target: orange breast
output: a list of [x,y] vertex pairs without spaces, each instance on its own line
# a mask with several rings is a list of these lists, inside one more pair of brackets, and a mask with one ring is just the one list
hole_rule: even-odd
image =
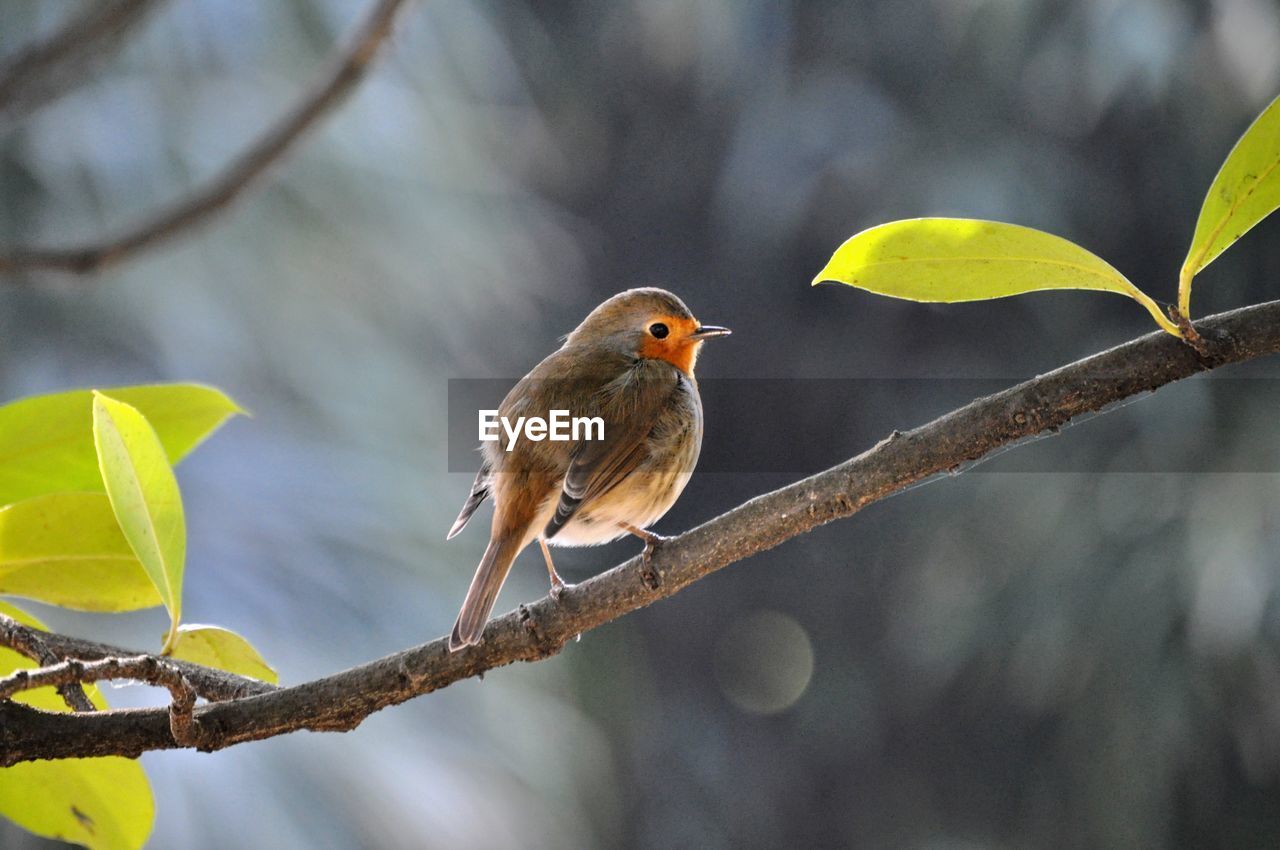
[[658,339],[646,334],[642,343],[640,353],[642,357],[666,360],[686,374],[692,376],[700,341],[688,338],[688,334],[697,329],[698,325],[694,320],[673,317],[667,320],[672,333],[664,339]]
[[696,358],[697,342],[686,340],[679,341],[669,345],[667,340],[658,340],[650,337],[646,339],[642,346],[641,355],[647,358],[661,359],[671,363],[686,374],[691,375]]

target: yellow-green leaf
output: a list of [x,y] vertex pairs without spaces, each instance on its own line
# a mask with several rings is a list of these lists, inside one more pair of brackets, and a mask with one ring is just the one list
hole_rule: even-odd
[[136,850],[146,843],[154,822],[154,804],[148,780],[142,768],[136,761],[120,757],[27,762],[0,769],[0,814],[33,833],[99,850]]
[[0,594],[16,595],[78,610],[108,612],[129,611],[163,604],[158,592],[122,533],[106,495],[99,493],[61,493],[32,498],[0,509]]
[[1181,272],[1179,302],[1183,313],[1188,314],[1191,279],[1245,233],[1280,206],[1280,108],[1280,98],[1276,98],[1255,120],[1232,149],[1210,187],[1201,209],[1190,248]]
[[250,677],[278,685],[278,675],[247,640],[236,632],[216,626],[191,624],[180,626],[172,657]]
[[[154,823],[154,803],[147,777],[138,761],[117,757],[28,762],[0,769],[0,814],[37,835],[75,843],[97,850],[136,850],[145,844]],[[68,711],[65,704],[52,687],[22,692],[14,699],[47,711]],[[0,648],[0,676],[5,676],[20,668],[34,668],[34,662],[8,649]],[[0,600],[0,612],[42,630],[43,624],[26,612]],[[95,686],[85,686],[86,692],[99,711],[108,707]]]
[[998,298],[1036,291],[1062,289],[1082,289],[1112,292],[1131,297],[1148,309],[1161,327],[1173,334],[1181,335],[1156,304],[1106,261],[1066,239],[1014,224],[969,219],[923,218],[886,223],[859,233],[842,244],[813,282],[836,281],[886,296],[922,302],[960,302]]
[[126,540],[156,587],[170,614],[171,626],[164,645],[164,652],[171,651],[181,615],[182,586],[186,551],[185,520],[179,488],[163,446],[151,425],[137,409],[95,391],[93,398],[93,433],[101,474],[112,509]]
[[[47,493],[71,491],[103,491],[91,430],[91,390],[78,390],[20,400],[0,407],[0,505]],[[176,464],[232,415],[244,412],[235,402],[214,388],[191,384],[170,384],[115,388],[104,392],[139,409],[157,430],[171,464]]]

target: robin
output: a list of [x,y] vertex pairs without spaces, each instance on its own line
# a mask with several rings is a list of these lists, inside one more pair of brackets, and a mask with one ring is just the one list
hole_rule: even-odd
[[688,482],[700,452],[704,419],[694,369],[702,341],[731,334],[728,328],[700,324],[677,296],[659,288],[637,288],[618,293],[595,308],[555,351],[515,385],[498,408],[499,421],[550,417],[551,411],[568,411],[569,416],[603,419],[603,434],[586,427],[575,440],[527,439],[482,443],[483,462],[468,496],[446,539],[457,536],[486,497],[493,497],[495,507],[489,543],[471,583],[449,641],[451,651],[477,644],[515,557],[536,538],[545,559],[554,599],[567,587],[556,571],[547,545],[585,546],[603,544],[631,534],[644,540],[646,561],[662,537],[646,529],[670,509]]

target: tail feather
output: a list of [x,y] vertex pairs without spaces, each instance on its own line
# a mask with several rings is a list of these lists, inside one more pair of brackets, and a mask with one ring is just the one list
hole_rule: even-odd
[[515,557],[523,547],[521,539],[492,539],[482,558],[466,596],[449,640],[449,651],[456,651],[466,646],[479,644],[484,628]]

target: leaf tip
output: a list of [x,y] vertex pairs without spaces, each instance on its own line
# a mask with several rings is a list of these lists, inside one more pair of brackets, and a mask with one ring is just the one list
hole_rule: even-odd
[[192,383],[184,386],[191,387],[203,392],[216,396],[225,407],[229,416],[241,415],[251,418],[254,414],[223,390],[215,386],[201,383]]
[[227,402],[229,407],[229,414],[233,416],[240,415],[253,419],[253,413],[235,399],[224,393],[222,393]]
[[809,282],[812,288],[824,283],[837,283],[839,282],[830,270],[830,262]]

